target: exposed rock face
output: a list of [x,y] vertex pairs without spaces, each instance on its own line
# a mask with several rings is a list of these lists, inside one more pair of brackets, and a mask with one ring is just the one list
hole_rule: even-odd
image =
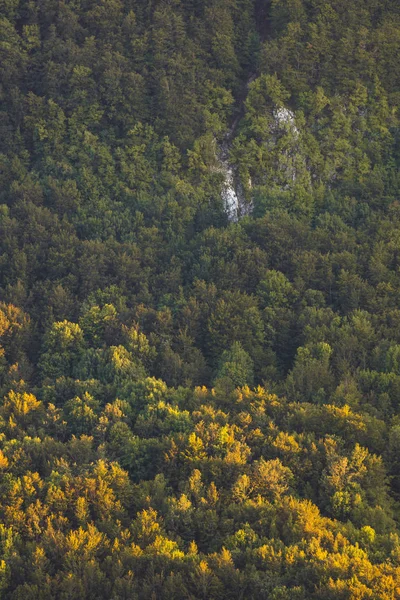
[[[221,195],[224,205],[225,211],[230,222],[236,222],[243,216],[251,214],[253,208],[252,204],[245,196],[244,190],[232,166],[229,162],[229,154],[230,146],[235,134],[238,125],[244,114],[244,102],[250,85],[256,77],[256,74],[252,73],[244,84],[242,94],[240,100],[240,108],[219,150],[218,160],[220,165],[220,172],[224,174],[224,183]],[[251,180],[248,186],[251,187]]]
[[227,214],[229,221],[235,222],[238,220],[240,211],[240,204],[241,204],[238,193],[235,186],[233,168],[225,161],[221,162],[221,170],[224,174],[225,178],[224,184],[222,192],[222,197],[224,204],[225,211]]
[[[229,221],[236,222],[243,216],[251,214],[253,207],[252,203],[246,198],[243,187],[236,176],[233,168],[229,161],[229,155],[230,143],[233,137],[237,125],[236,121],[227,136],[224,142],[220,148],[219,156],[220,172],[224,174],[224,183],[221,195]],[[272,147],[275,145],[277,136],[279,131],[285,130],[291,133],[293,140],[298,140],[299,132],[296,126],[294,113],[286,108],[282,107],[275,109],[274,114],[275,123],[272,128],[270,142]],[[285,157],[289,160],[285,170],[288,180],[296,181],[296,170],[294,157],[289,156]],[[248,187],[251,188],[251,180]]]
[[[220,172],[224,174],[224,183],[221,195],[224,203],[225,211],[230,222],[237,222],[242,217],[251,214],[253,209],[252,203],[247,199],[242,185],[236,176],[233,167],[229,164],[228,159],[223,157],[223,153],[221,151],[220,162]],[[249,187],[251,187],[251,180],[249,183]]]
[[[229,161],[229,155],[230,147],[240,120],[244,113],[244,99],[250,85],[256,76],[253,73],[249,78],[244,87],[243,94],[241,101],[241,108],[217,153],[217,160],[219,164],[218,171],[224,175],[224,182],[221,195],[226,213],[230,222],[237,222],[241,217],[251,214],[253,209],[253,204],[246,196],[243,186]],[[292,151],[284,152],[285,158],[283,169],[287,180],[294,182],[296,179],[296,148],[299,135],[299,131],[296,125],[294,112],[284,107],[279,107],[274,110],[273,114],[274,122],[271,128],[269,139],[265,144],[273,149],[278,138],[283,132],[291,134],[293,142],[293,147]],[[251,188],[251,179],[248,183],[248,188]],[[284,189],[288,187],[288,183],[282,187]]]
[[295,116],[293,112],[286,108],[282,107],[275,110],[274,113],[275,122],[276,127],[282,129],[282,128],[290,130],[293,135],[297,138],[299,133],[295,123]]
[[[251,214],[253,206],[246,196],[242,185],[232,166],[229,161],[229,154],[231,134],[221,146],[218,159],[220,166],[220,171],[224,176],[224,183],[221,195],[224,205],[225,211],[230,222],[236,222],[242,217]],[[251,188],[251,181],[248,181],[248,187]]]

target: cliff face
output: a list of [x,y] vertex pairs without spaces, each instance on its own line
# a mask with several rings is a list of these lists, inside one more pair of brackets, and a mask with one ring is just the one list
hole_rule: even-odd
[[228,160],[223,160],[221,163],[221,170],[224,174],[225,179],[222,191],[222,199],[224,203],[224,208],[229,220],[234,222],[238,220],[240,213],[241,200],[235,185],[233,168],[229,164]]
[[[242,183],[234,168],[230,162],[230,149],[241,120],[245,114],[245,102],[250,85],[256,78],[255,74],[251,73],[243,86],[242,91],[237,102],[236,113],[235,117],[225,138],[219,149],[219,160],[221,167],[221,171],[224,175],[224,183],[221,194],[225,211],[230,222],[235,222],[243,216],[251,214],[253,207],[251,200],[246,197]],[[246,187],[251,188],[251,179]]]
[[[220,148],[219,153],[220,172],[224,174],[224,182],[221,194],[225,211],[230,222],[235,222],[242,217],[251,214],[253,209],[252,199],[246,196],[243,185],[239,177],[229,159],[231,145],[240,119],[240,115],[235,120],[224,141]],[[284,175],[288,183],[281,187],[285,190],[291,183],[296,181],[296,148],[299,135],[299,131],[296,125],[294,112],[284,107],[279,107],[273,112],[274,121],[269,133],[269,138],[266,144],[272,151],[276,145],[278,137],[283,132],[290,135],[293,141],[292,148],[285,151],[286,163],[280,176]],[[250,190],[252,186],[251,177],[247,183],[247,188]],[[250,78],[246,87],[251,83],[252,78]]]

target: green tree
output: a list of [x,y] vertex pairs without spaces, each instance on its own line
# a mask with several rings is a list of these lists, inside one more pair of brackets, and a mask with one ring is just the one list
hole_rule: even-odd
[[246,385],[252,385],[254,381],[254,373],[253,362],[248,353],[243,348],[239,342],[234,342],[229,350],[223,352],[220,360],[220,364],[215,381],[216,385],[220,385],[226,381],[235,387],[242,387]]

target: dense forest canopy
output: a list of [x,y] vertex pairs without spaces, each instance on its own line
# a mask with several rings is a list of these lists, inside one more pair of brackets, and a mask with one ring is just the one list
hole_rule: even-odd
[[[0,0],[0,394],[0,598],[6,600],[394,600],[400,597],[400,135],[400,2],[389,0]],[[233,219],[224,203],[227,168],[241,206]]]

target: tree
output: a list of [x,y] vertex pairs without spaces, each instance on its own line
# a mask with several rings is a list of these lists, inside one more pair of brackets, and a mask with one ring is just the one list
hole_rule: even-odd
[[228,381],[235,387],[242,387],[246,385],[252,385],[254,380],[254,371],[253,362],[248,353],[243,348],[239,342],[234,342],[229,350],[223,352],[220,360],[220,364],[215,381],[216,385],[221,385],[223,381]]
[[79,363],[85,347],[82,330],[78,324],[73,323],[66,321],[54,323],[45,336],[44,343],[44,351],[40,358],[39,367],[43,378],[48,378],[55,379],[62,376],[72,376],[76,367]]
[[289,397],[302,401],[306,401],[323,402],[327,397],[332,387],[334,381],[330,366],[330,358],[332,353],[332,349],[330,345],[324,342],[315,344],[311,344],[307,346],[298,348],[294,366],[288,375],[286,381],[286,387]]

